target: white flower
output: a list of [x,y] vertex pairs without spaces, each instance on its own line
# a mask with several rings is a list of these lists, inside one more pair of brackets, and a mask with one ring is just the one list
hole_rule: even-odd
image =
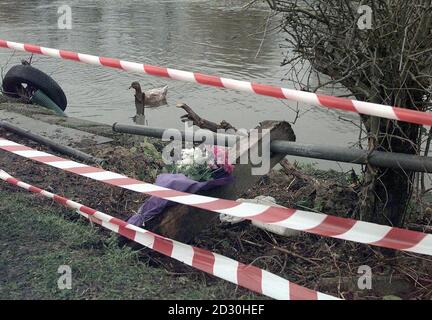
[[180,165],[185,166],[189,165],[193,165],[193,158],[186,158],[182,159],[179,163]]
[[194,157],[194,162],[201,165],[202,164],[206,163],[208,156],[207,152],[204,150],[198,148],[195,150]]
[[182,152],[182,158],[193,157],[195,150],[194,148],[190,148],[188,149],[183,149]]
[[182,159],[176,162],[177,167],[181,169],[181,168],[190,167],[194,165],[197,165],[208,164],[212,163],[212,154],[207,151],[206,149],[198,148],[190,148],[188,149],[183,149],[182,152]]

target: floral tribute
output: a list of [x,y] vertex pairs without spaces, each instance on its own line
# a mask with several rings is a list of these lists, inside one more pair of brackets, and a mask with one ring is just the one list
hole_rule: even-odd
[[197,181],[208,181],[217,179],[223,176],[231,175],[234,169],[234,165],[229,163],[228,152],[226,148],[217,146],[211,146],[213,147],[201,148],[197,147],[195,148],[183,149],[180,157],[182,158],[172,164],[166,166],[166,172],[174,174],[183,174],[190,179]]

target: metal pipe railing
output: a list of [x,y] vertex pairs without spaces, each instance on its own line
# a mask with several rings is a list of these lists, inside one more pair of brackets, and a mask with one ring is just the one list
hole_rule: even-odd
[[[271,151],[288,155],[356,164],[369,164],[380,167],[399,169],[418,172],[432,172],[432,158],[414,155],[399,153],[375,151],[369,152],[365,150],[345,148],[336,146],[304,144],[282,140],[273,140],[271,143]],[[200,129],[195,131],[192,137],[184,131],[180,131],[183,141],[202,143],[207,143],[230,147],[234,145],[238,136],[232,135],[214,133],[207,130]],[[113,123],[113,131],[123,133],[146,136],[161,139],[166,129],[142,126]],[[201,137],[204,133],[213,135],[213,141],[204,141]]]
[[0,127],[11,132],[39,143],[61,153],[89,163],[102,164],[105,160],[93,156],[71,147],[60,144],[52,140],[42,136],[36,134],[7,122],[0,119]]

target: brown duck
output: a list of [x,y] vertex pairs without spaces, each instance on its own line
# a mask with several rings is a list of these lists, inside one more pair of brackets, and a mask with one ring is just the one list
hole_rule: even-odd
[[139,83],[134,81],[129,88],[130,90],[131,88],[135,89],[135,102],[136,110],[137,114],[144,114],[144,108],[149,107],[157,107],[163,105],[167,103],[166,98],[168,87],[167,85],[161,88],[152,89],[145,92],[143,92]]
[[135,89],[135,100],[136,114],[139,115],[144,115],[145,97],[145,93],[142,92],[140,84],[137,82],[133,82],[129,88],[130,90],[131,88]]

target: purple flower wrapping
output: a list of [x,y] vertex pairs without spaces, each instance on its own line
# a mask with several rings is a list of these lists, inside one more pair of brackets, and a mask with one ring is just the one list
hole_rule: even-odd
[[[210,190],[231,183],[234,179],[232,175],[225,174],[221,174],[213,180],[201,182],[195,181],[182,174],[160,174],[157,178],[155,184],[159,186],[183,192],[194,194],[204,191]],[[163,212],[165,208],[177,204],[174,202],[153,196],[148,199],[145,202],[139,209],[138,214],[131,217],[128,221],[128,223],[138,226],[143,226],[148,221],[157,215]]]

